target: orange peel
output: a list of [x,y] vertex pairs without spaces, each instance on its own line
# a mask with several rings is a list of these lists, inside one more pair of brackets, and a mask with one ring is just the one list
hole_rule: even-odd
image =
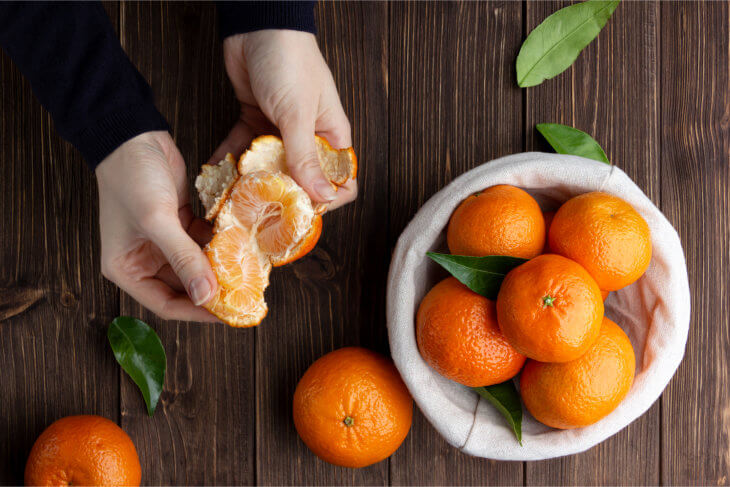
[[[215,295],[204,307],[227,324],[237,327],[256,326],[268,313],[263,293],[268,285],[271,268],[292,262],[304,256],[314,248],[322,233],[322,214],[326,209],[326,205],[313,203],[307,194],[289,175],[283,141],[276,136],[266,135],[254,139],[237,163],[231,153],[218,163],[203,165],[195,185],[206,211],[205,218],[214,223],[214,237],[204,250],[218,279],[219,287]],[[352,148],[333,149],[326,139],[316,136],[317,153],[323,173],[335,190],[357,176],[357,159]]]
[[232,154],[228,153],[224,159],[215,164],[203,164],[200,175],[196,178],[195,185],[197,191],[200,199],[206,211],[205,218],[209,221],[213,221],[223,204],[233,185],[239,176],[236,165],[236,162]]

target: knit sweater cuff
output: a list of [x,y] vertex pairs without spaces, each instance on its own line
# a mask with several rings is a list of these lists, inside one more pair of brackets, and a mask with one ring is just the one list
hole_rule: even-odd
[[100,162],[126,141],[145,132],[163,130],[169,131],[169,126],[165,119],[153,105],[136,105],[114,113],[98,121],[75,136],[69,136],[68,140],[81,152],[92,170],[96,168]]
[[220,35],[222,39],[232,35],[266,29],[285,29],[316,33],[316,28],[314,18],[314,2],[308,1],[285,1],[277,2],[253,1],[251,2],[221,2],[217,4]]

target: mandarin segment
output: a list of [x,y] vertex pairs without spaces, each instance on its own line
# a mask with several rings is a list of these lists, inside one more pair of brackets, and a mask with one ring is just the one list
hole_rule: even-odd
[[652,254],[650,230],[647,223],[631,205],[618,197],[602,192],[592,192],[577,196],[564,203],[555,215],[549,234],[549,244],[552,251],[572,259],[581,264],[594,278],[601,289],[608,291],[618,290],[636,281],[648,268]]
[[264,299],[264,292],[269,282],[270,264],[259,250],[255,239],[248,230],[240,226],[233,225],[218,230],[204,250],[218,279],[219,287],[213,298],[203,306],[228,325],[239,327],[256,326],[267,314],[267,306]]
[[425,361],[441,375],[464,385],[475,387],[493,385],[510,379],[518,373],[525,360],[525,356],[516,351],[507,341],[498,326],[494,302],[473,292],[453,277],[449,277],[433,287],[420,303],[416,318],[416,336],[419,350]]
[[278,266],[304,256],[303,247],[313,248],[319,234],[311,233],[315,217],[311,201],[305,191],[295,183],[293,179],[285,174],[258,171],[241,176],[232,188],[230,195],[220,212],[216,223],[216,227],[234,224],[251,229],[256,237],[260,250],[271,259],[273,265]]
[[301,378],[294,393],[293,406],[294,425],[301,439],[313,453],[325,461],[340,466],[355,468],[365,467],[383,460],[395,452],[407,436],[412,423],[413,405],[411,396],[392,362],[379,354],[359,347],[347,347],[329,353],[313,363]]
[[488,188],[476,195],[470,196],[459,205],[452,215],[447,228],[447,242],[451,254],[472,256],[503,255],[529,259],[542,253],[545,241],[545,225],[543,215],[537,202],[524,190],[508,185],[496,185]]
[[522,372],[520,379],[520,391],[525,406],[537,420],[551,427],[563,429],[582,427],[595,423],[613,411],[628,393],[633,382],[635,371],[635,355],[630,341],[621,328],[609,319],[604,317],[598,338],[585,354],[575,360],[563,363],[545,363],[529,360]]
[[510,344],[521,353],[532,359],[547,362],[564,362],[580,357],[592,344],[598,335],[604,310],[601,292],[593,278],[579,264],[564,257],[553,254],[543,254],[513,269],[505,276],[498,295],[496,308],[499,326]]
[[139,486],[141,481],[141,468],[138,455],[132,440],[117,424],[103,417],[90,415],[64,417],[51,424],[37,439],[31,450],[26,464],[24,480],[26,485],[45,486],[67,485],[90,486],[102,485],[115,486]]

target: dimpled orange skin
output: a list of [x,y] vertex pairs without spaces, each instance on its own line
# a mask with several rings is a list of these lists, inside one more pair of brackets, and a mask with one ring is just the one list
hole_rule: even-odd
[[549,244],[552,252],[571,258],[582,265],[594,278],[602,290],[614,291],[627,286],[637,280],[646,270],[650,262],[652,251],[650,230],[646,222],[631,205],[619,198],[603,192],[591,192],[574,197],[563,204],[556,214],[549,232]]
[[496,185],[488,188],[476,195],[470,196],[459,205],[452,215],[447,230],[447,241],[450,252],[457,255],[481,256],[490,255],[505,255],[530,259],[542,253],[545,240],[545,226],[543,216],[538,203],[526,192],[510,185]]
[[525,356],[517,352],[507,341],[498,327],[494,302],[472,291],[453,277],[449,277],[433,287],[423,299],[418,310],[416,320],[416,331],[418,347],[423,358],[430,366],[442,375],[461,384],[473,387],[493,385],[509,380],[518,373],[525,361]]
[[553,254],[543,254],[511,270],[504,279],[498,295],[496,308],[499,326],[509,343],[517,350],[529,358],[543,362],[565,362],[580,357],[592,344],[598,335],[604,310],[601,292],[594,280],[579,264],[564,257]]
[[141,468],[137,452],[129,436],[113,422],[103,417],[90,415],[81,415],[62,418],[51,424],[38,438],[32,448],[25,468],[25,485],[71,485],[90,486],[95,485],[124,486],[139,486],[141,481]]
[[321,459],[336,465],[354,468],[364,467],[378,462],[388,457],[398,449],[410,430],[414,405],[411,396],[392,362],[379,354],[361,347],[347,347],[329,353],[313,363],[301,378],[294,393],[293,408],[293,418],[298,434],[310,450]]
[[528,360],[521,374],[520,381],[521,396],[526,407],[537,420],[554,428],[567,429],[587,426],[596,422],[612,412],[624,398],[631,388],[635,372],[635,356],[631,343],[621,328],[609,319],[604,318],[598,339],[586,353],[576,360],[564,363],[544,363]]

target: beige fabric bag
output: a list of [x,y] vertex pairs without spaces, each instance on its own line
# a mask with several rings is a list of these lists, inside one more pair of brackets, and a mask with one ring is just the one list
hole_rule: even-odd
[[[543,153],[522,153],[501,158],[482,165],[458,177],[431,198],[419,211],[400,236],[390,267],[387,292],[387,312],[389,339],[393,359],[421,411],[450,444],[470,455],[501,460],[537,460],[572,454],[586,450],[616,433],[644,413],[659,397],[676,370],[683,356],[689,327],[690,297],[685,260],[678,235],[664,216],[623,171],[614,166],[578,157]],[[425,256],[426,251],[446,251],[444,230],[453,211],[467,195],[497,184],[508,184],[524,188],[533,195],[545,210],[557,209],[561,202],[581,193],[598,190],[613,194],[629,202],[646,220],[651,230],[653,246],[652,261],[645,275],[631,286],[611,294],[606,303],[606,315],[620,325],[631,339],[637,358],[636,377],[631,391],[615,411],[594,425],[580,429],[561,431],[544,426],[536,421],[524,409],[523,428],[523,446],[519,445],[504,419],[489,403],[467,388],[442,377],[427,365],[419,354],[415,336],[415,313],[422,298],[433,285],[446,275],[444,270]]]

